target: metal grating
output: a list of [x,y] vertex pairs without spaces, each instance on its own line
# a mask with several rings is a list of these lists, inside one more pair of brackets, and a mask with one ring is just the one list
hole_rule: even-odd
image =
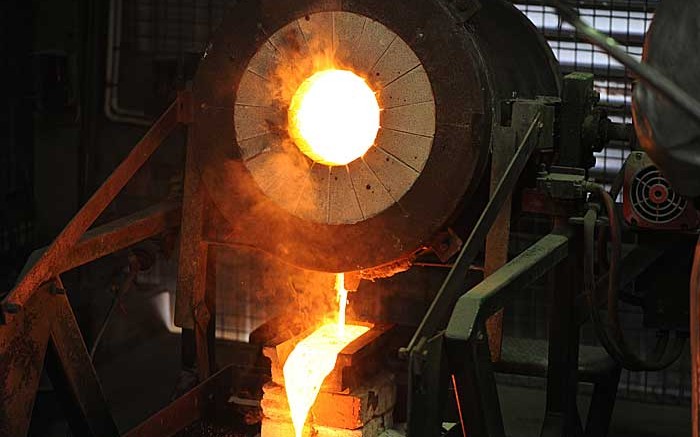
[[[562,73],[566,74],[574,71],[589,72],[596,76],[595,86],[601,97],[601,104],[605,107],[614,121],[631,123],[631,100],[633,81],[623,66],[599,49],[586,42],[570,25],[563,23],[553,8],[544,5],[544,0],[518,0],[514,2],[519,9],[524,12],[547,39],[561,65]],[[583,19],[600,31],[613,37],[634,57],[641,59],[644,39],[659,0],[578,0],[579,12]],[[616,142],[596,156],[598,161],[596,167],[591,171],[593,176],[607,183],[611,181],[622,166],[630,151],[630,144]]]
[[128,49],[158,57],[180,56],[186,53],[203,53],[208,41],[218,26],[226,7],[236,0],[124,0],[123,7],[123,43]]

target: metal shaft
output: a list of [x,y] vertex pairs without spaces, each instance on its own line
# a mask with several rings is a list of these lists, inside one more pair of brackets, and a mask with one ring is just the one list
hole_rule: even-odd
[[562,18],[573,26],[589,41],[603,50],[637,75],[646,84],[662,95],[676,104],[690,116],[700,123],[700,102],[665,76],[655,68],[648,64],[639,62],[625,51],[613,38],[606,35],[584,22],[572,7],[559,0],[552,0],[551,4],[556,8]]

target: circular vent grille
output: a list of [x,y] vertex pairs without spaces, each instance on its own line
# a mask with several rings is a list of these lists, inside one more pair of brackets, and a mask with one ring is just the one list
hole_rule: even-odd
[[687,206],[687,201],[673,190],[668,182],[656,167],[650,166],[639,171],[635,176],[632,182],[631,190],[632,204],[634,211],[641,219],[653,224],[666,224],[676,219],[683,214]]

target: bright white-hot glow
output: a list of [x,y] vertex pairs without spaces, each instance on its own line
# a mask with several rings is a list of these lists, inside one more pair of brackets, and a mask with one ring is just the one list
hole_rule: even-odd
[[301,437],[307,416],[317,397],[323,382],[335,367],[337,356],[346,346],[369,330],[368,326],[350,325],[345,325],[345,301],[347,297],[347,291],[344,287],[344,276],[340,273],[336,279],[336,289],[339,299],[339,305],[338,320],[322,326],[298,343],[285,362],[283,369],[286,391],[292,420],[297,437]]
[[338,336],[341,337],[344,335],[346,318],[347,294],[349,292],[345,289],[344,280],[344,274],[338,274],[336,277],[335,289],[337,293],[337,298],[339,305],[337,325],[338,332]]
[[380,126],[380,109],[375,94],[364,79],[347,70],[330,69],[318,72],[307,79],[300,85],[292,99],[289,110],[289,132],[301,151],[316,162],[331,166],[345,165],[363,156],[374,143]]

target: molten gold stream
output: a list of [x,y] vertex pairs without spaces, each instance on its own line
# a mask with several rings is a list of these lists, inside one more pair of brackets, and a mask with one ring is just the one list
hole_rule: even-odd
[[345,325],[345,313],[347,298],[347,291],[344,286],[344,274],[338,274],[336,278],[336,290],[338,294],[339,310],[336,320],[325,324],[298,343],[285,362],[283,369],[286,390],[292,421],[295,431],[296,437],[301,437],[308,413],[315,401],[325,378],[329,375],[335,366],[338,354],[351,342],[368,331],[370,327],[354,325]]

